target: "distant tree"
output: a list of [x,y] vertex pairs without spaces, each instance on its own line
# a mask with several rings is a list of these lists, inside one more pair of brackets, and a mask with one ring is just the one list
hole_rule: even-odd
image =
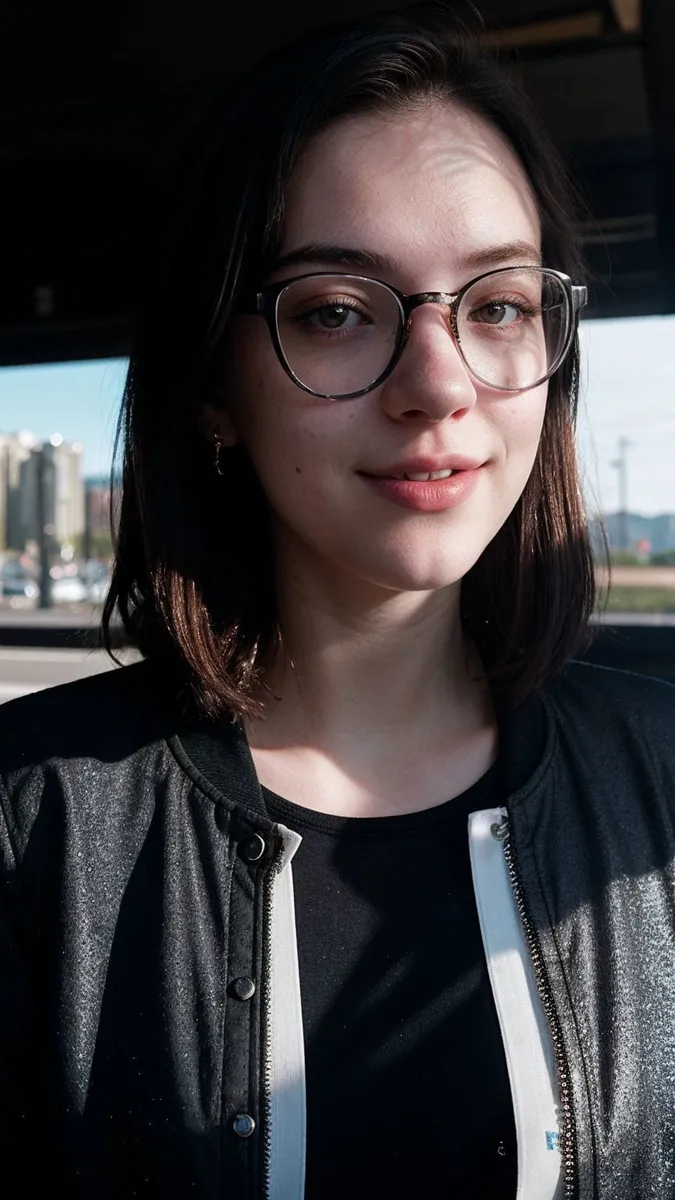
[[[107,562],[112,558],[113,552],[112,539],[110,533],[106,531],[98,531],[90,533],[89,540],[89,546],[91,557],[97,559]],[[76,540],[76,551],[79,557],[82,557],[84,550],[84,535],[80,535]]]
[[675,550],[670,550],[668,551],[652,554],[650,558],[650,565],[659,566],[675,566]]
[[642,566],[646,565],[644,558],[632,551],[622,550],[610,550],[610,564],[613,566]]

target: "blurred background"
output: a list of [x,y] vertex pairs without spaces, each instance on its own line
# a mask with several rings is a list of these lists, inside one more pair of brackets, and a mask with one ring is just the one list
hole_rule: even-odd
[[[12,6],[3,17],[4,62],[0,80],[0,157],[2,161],[0,319],[0,700],[109,666],[95,633],[109,582],[112,520],[118,497],[111,454],[132,325],[142,222],[168,185],[167,163],[209,93],[285,40],[329,16],[307,0],[293,0],[260,13],[203,0],[171,8],[154,0],[120,2],[104,11],[74,0],[57,7],[38,0],[30,6]],[[608,582],[602,560],[603,528],[609,540],[612,567],[609,600],[595,618],[602,628],[589,657],[675,680],[675,3],[671,0],[487,0],[479,5],[490,41],[499,45],[506,67],[520,77],[572,171],[588,210],[579,230],[590,270],[590,302],[582,324],[583,378],[578,440],[600,578]],[[340,16],[397,6],[386,0],[342,0]],[[132,658],[119,635],[120,655]]]

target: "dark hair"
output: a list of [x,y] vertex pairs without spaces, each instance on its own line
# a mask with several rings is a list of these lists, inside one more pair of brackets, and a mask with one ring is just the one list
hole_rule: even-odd
[[[480,45],[480,29],[472,30],[443,4],[425,4],[312,33],[274,57],[213,107],[184,198],[138,318],[118,434],[124,438],[123,490],[111,590],[103,615],[104,641],[110,649],[110,624],[117,607],[130,639],[145,655],[167,661],[200,711],[210,715],[255,713],[254,685],[280,646],[268,506],[244,449],[227,451],[225,476],[218,475],[199,417],[204,400],[223,404],[228,331],[241,293],[260,280],[278,249],[283,222],[285,185],[308,139],[340,116],[374,109],[395,110],[433,99],[460,101],[501,129],[524,165],[539,206],[544,262],[580,280],[572,192],[559,158],[518,86]],[[551,382],[542,436],[533,471],[515,509],[462,582],[462,618],[491,680],[504,680],[515,703],[524,698],[576,653],[586,638],[595,599],[594,571],[577,471],[574,434],[579,374],[577,341]]]

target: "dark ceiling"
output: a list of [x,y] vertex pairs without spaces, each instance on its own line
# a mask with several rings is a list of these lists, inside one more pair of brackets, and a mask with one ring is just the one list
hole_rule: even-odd
[[[223,79],[231,78],[278,43],[330,15],[308,0],[296,0],[263,9],[256,5],[235,8],[208,0],[172,7],[159,0],[125,0],[107,8],[75,0],[58,5],[39,0],[31,5],[10,5],[3,15],[3,69],[0,73],[1,246],[0,311],[0,364],[59,360],[125,353],[134,299],[134,252],[138,211],[160,179],[156,165],[185,124],[201,94]],[[508,63],[522,79],[580,183],[591,214],[581,230],[593,277],[591,313],[602,317],[675,311],[675,0],[601,0],[588,4],[548,0],[491,0],[479,6],[495,40],[504,45]],[[391,6],[374,0],[342,0],[340,16]]]

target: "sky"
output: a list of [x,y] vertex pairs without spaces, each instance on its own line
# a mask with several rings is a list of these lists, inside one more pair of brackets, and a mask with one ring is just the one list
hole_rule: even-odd
[[[578,437],[586,497],[592,511],[613,512],[619,507],[618,472],[615,465],[620,437],[630,441],[627,451],[628,509],[647,515],[675,511],[675,315],[659,317],[585,321],[581,323],[582,383]],[[108,474],[114,431],[124,383],[126,361],[117,359],[92,362],[0,369],[0,433],[30,431],[42,439],[58,432],[66,441],[84,443],[83,468],[87,477]]]
[[675,315],[582,322],[580,328],[583,361],[578,443],[585,476],[585,490],[589,504],[596,500],[596,508],[605,512],[617,511],[619,505],[618,470],[611,464],[617,460],[619,439],[624,438],[631,442],[626,452],[628,510],[648,515],[664,512],[675,513]]
[[0,433],[32,432],[40,439],[47,439],[54,433],[61,434],[66,442],[79,442],[83,444],[83,472],[87,477],[109,474],[115,429],[125,379],[126,359],[107,359],[94,361],[0,369]]

